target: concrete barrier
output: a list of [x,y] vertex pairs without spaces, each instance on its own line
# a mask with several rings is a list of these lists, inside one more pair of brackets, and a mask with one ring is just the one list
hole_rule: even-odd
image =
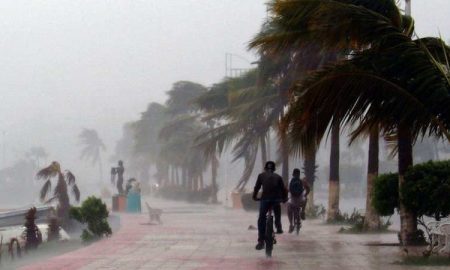
[[[23,209],[18,209],[4,212],[0,212],[0,227],[6,227],[23,225],[25,222],[25,217],[30,208],[21,208]],[[51,206],[44,206],[40,207],[37,207],[36,219],[36,223],[47,223],[47,220],[50,214],[54,212],[54,208]]]

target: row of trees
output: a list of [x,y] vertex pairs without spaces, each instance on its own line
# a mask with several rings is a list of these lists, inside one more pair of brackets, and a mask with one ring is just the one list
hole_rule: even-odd
[[[201,121],[202,115],[197,106],[193,101],[207,92],[207,88],[199,84],[186,81],[179,81],[173,85],[171,90],[167,91],[168,99],[165,104],[151,103],[138,121],[125,124],[123,137],[118,143],[116,149],[116,155],[126,160],[129,165],[130,170],[146,183],[151,178],[150,171],[156,172],[153,176],[163,188],[169,188],[177,191],[181,190],[197,192],[205,189],[208,184],[211,193],[209,197],[213,202],[217,202],[217,172],[219,164],[217,158],[206,158],[195,143],[195,138],[206,132],[214,126],[214,121]],[[207,170],[211,177],[209,183],[203,179]]]
[[[314,185],[315,154],[322,140],[328,136],[331,142],[328,219],[333,221],[339,214],[339,137],[345,127],[350,133],[350,141],[363,137],[369,137],[367,201],[366,228],[378,228],[379,219],[371,204],[373,181],[378,172],[379,138],[381,134],[398,154],[398,174],[400,187],[405,184],[405,171],[413,162],[413,145],[417,139],[430,136],[449,139],[450,109],[449,57],[450,49],[440,38],[418,38],[414,33],[414,20],[410,16],[402,14],[395,1],[331,0],[324,1],[296,0],[278,0],[271,3],[269,16],[262,29],[250,43],[250,48],[257,50],[260,56],[258,68],[235,80],[229,79],[215,86],[198,100],[200,107],[209,114],[205,119],[221,124],[200,136],[200,145],[204,146],[207,153],[222,153],[224,147],[232,143],[238,157],[243,156],[249,166],[255,158],[254,152],[260,147],[263,154],[267,136],[273,131],[277,134],[279,143],[279,160],[282,164],[283,179],[288,179],[289,154],[302,155],[305,161],[305,172],[307,180]],[[416,215],[400,203],[401,229],[401,240],[407,244],[413,241],[417,230]],[[222,86],[245,81],[256,73],[253,83],[227,88]]]

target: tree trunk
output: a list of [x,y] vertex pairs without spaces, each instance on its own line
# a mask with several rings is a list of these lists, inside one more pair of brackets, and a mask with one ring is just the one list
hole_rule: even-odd
[[340,191],[339,174],[339,143],[340,133],[339,135],[340,130],[338,125],[332,126],[331,135],[331,140],[330,163],[329,191],[328,206],[327,221],[335,221],[339,213],[339,195]]
[[211,161],[211,182],[212,188],[211,199],[212,203],[216,203],[218,202],[217,195],[218,190],[217,183],[217,173],[219,165],[219,161],[216,156],[217,155],[214,155]]
[[177,167],[175,167],[175,173],[176,185],[179,186],[180,184],[179,172],[179,168]]
[[173,166],[169,167],[171,168],[170,175],[171,176],[170,179],[170,184],[168,185],[173,186],[175,182],[175,167]]
[[378,175],[379,165],[379,128],[377,127],[370,131],[369,141],[368,162],[367,188],[366,203],[366,212],[364,222],[364,228],[369,231],[378,230],[380,229],[380,218],[378,214],[374,208],[372,204],[374,179]]
[[416,215],[405,207],[402,201],[401,195],[401,191],[402,187],[406,180],[405,178],[405,174],[408,168],[413,165],[412,146],[412,138],[411,131],[408,126],[399,125],[398,132],[398,162],[399,184],[399,193],[400,203],[399,201],[400,209],[399,208],[400,216],[400,240],[403,245],[410,245],[414,243],[416,239],[417,233],[417,219]]
[[289,178],[289,148],[287,136],[285,133],[280,131],[280,147],[281,151],[282,171],[282,177],[286,187],[288,186]]
[[186,170],[183,166],[182,169],[182,176],[181,174],[182,180],[182,186],[183,188],[187,188],[188,186],[187,175]]
[[264,169],[265,164],[268,160],[267,157],[266,140],[265,136],[262,136],[260,139],[261,155],[262,166]]
[[192,187],[194,191],[198,191],[199,189],[199,176],[197,175],[193,176],[192,177],[193,184]]
[[316,150],[313,148],[306,150],[304,157],[304,172],[306,180],[309,184],[311,188],[311,192],[309,193],[307,206],[308,210],[312,210],[312,209],[314,205],[314,184],[315,180],[316,164]]
[[267,145],[266,149],[267,155],[267,159],[270,160],[271,160],[271,141],[270,128],[269,130],[266,137]]
[[199,189],[203,189],[204,184],[203,181],[203,173],[200,173],[199,178],[200,182],[199,183]]

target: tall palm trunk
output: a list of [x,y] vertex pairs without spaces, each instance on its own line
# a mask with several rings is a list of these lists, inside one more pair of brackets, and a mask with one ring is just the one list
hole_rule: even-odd
[[171,166],[170,173],[170,177],[171,175],[170,180],[170,185],[173,186],[175,182],[175,167],[173,166]]
[[280,149],[281,153],[282,169],[282,177],[284,182],[286,186],[288,186],[289,176],[289,150],[288,139],[286,134],[284,131],[280,131]]
[[379,128],[377,127],[370,131],[369,143],[368,160],[367,188],[366,203],[366,212],[364,222],[364,228],[367,230],[380,230],[380,218],[372,204],[373,194],[373,190],[374,180],[378,174],[379,166]]
[[315,180],[316,164],[316,149],[314,148],[309,148],[305,151],[304,160],[304,172],[306,180],[309,183],[311,190],[308,196],[308,200],[307,207],[310,210],[312,210],[314,205],[314,184]]
[[199,188],[200,190],[204,188],[204,180],[203,173],[200,173],[199,178]]
[[180,186],[180,180],[179,173],[179,169],[176,165],[175,170],[175,177],[176,181],[175,179],[176,183],[174,183],[178,186]]
[[214,155],[211,162],[211,177],[212,191],[211,197],[212,203],[216,203],[218,202],[217,195],[218,190],[217,183],[217,173],[219,165],[219,161],[215,154]]
[[199,176],[197,175],[193,175],[192,178],[193,183],[192,184],[192,188],[194,191],[198,191],[199,189]]
[[267,156],[266,138],[265,136],[261,136],[260,141],[261,153],[261,157],[262,165],[264,168],[265,163],[268,161]]
[[329,188],[328,209],[327,220],[331,221],[335,220],[339,213],[339,195],[340,191],[339,174],[339,143],[340,133],[339,135],[340,130],[338,125],[333,125],[331,132],[331,140],[330,163],[330,169]]
[[183,166],[182,168],[182,176],[181,174],[182,182],[182,186],[183,188],[187,188],[188,186],[187,176],[187,172],[185,168]]
[[416,215],[412,211],[408,210],[402,202],[401,195],[401,191],[402,187],[406,180],[405,178],[405,174],[408,168],[413,165],[412,146],[412,138],[411,131],[408,126],[404,125],[399,125],[398,132],[398,162],[399,182],[400,212],[400,240],[403,245],[408,245],[414,243],[417,233],[417,219]]

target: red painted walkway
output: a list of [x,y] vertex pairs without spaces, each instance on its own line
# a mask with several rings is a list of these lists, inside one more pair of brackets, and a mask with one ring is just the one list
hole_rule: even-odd
[[165,210],[162,225],[148,225],[147,215],[121,215],[121,229],[110,238],[95,243],[83,248],[22,269],[32,270],[37,269],[180,269],[212,270],[251,269],[320,269],[352,270],[371,269],[407,269],[409,268],[392,264],[398,258],[398,247],[376,247],[364,245],[369,242],[396,242],[396,234],[370,235],[345,235],[336,233],[339,227],[322,225],[322,221],[309,221],[305,223],[300,236],[286,234],[279,237],[272,259],[266,259],[263,252],[254,250],[256,231],[248,229],[249,225],[256,223],[256,213],[249,213],[238,210],[228,210],[221,206],[198,206],[159,202],[156,206]]

